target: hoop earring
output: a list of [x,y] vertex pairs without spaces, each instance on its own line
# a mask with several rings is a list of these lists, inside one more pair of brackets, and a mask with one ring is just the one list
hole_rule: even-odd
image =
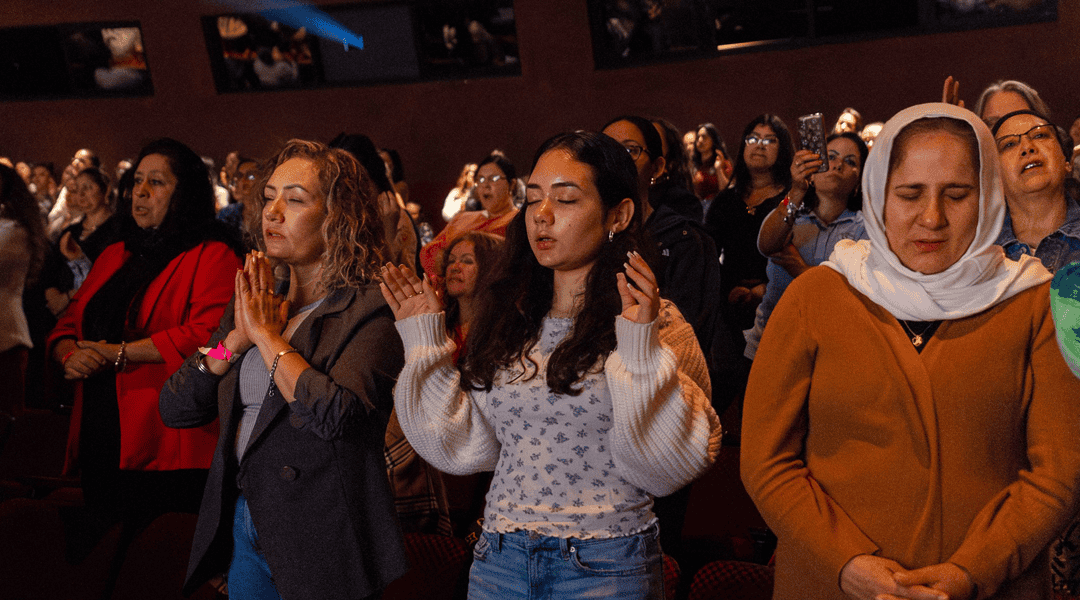
[[608,241],[609,243],[613,241],[613,238],[615,233],[614,229],[610,229],[612,230],[609,230]]

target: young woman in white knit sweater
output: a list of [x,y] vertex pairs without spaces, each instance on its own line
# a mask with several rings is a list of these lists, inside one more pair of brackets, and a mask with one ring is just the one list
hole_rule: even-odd
[[641,218],[635,167],[626,150],[614,140],[596,133],[576,132],[553,137],[539,148],[527,189],[527,205],[509,226],[500,274],[484,295],[463,356],[455,363],[450,359],[455,347],[445,332],[440,303],[427,279],[420,281],[408,268],[385,267],[383,293],[395,315],[407,354],[395,393],[395,405],[404,433],[420,455],[440,470],[456,474],[495,470],[488,496],[483,533],[475,548],[469,588],[469,599],[559,598],[663,598],[662,562],[651,498],[681,489],[710,466],[720,446],[720,425],[711,405],[706,365],[691,328],[672,304],[659,298],[655,276],[637,251]]

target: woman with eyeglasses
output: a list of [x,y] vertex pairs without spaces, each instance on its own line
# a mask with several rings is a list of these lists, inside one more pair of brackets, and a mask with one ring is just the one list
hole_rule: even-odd
[[777,207],[791,186],[792,140],[787,127],[779,117],[769,114],[762,114],[750,122],[744,130],[741,147],[736,159],[732,185],[718,194],[706,215],[706,226],[723,258],[721,268],[726,317],[734,335],[741,339],[740,332],[753,326],[755,310],[765,292],[767,259],[757,251],[757,235],[766,216]]
[[[1064,130],[1057,127],[1042,114],[1032,110],[1019,110],[1002,115],[991,128],[1002,167],[1001,178],[1004,189],[1007,209],[1001,231],[995,243],[1003,248],[1009,258],[1017,260],[1028,254],[1039,260],[1054,274],[1080,259],[1080,186],[1070,177],[1071,167],[1068,157],[1071,152],[1071,142]],[[1076,593],[1080,588],[1080,520],[1075,520],[1053,546],[1051,566],[1055,588]]]
[[513,203],[514,192],[516,188],[516,171],[513,165],[501,151],[495,150],[480,163],[476,171],[475,182],[476,195],[482,206],[481,211],[465,211],[458,213],[436,237],[433,241],[423,247],[420,253],[420,261],[424,271],[434,280],[439,274],[437,263],[438,258],[446,246],[456,238],[470,231],[480,231],[505,236],[508,225],[518,212]]

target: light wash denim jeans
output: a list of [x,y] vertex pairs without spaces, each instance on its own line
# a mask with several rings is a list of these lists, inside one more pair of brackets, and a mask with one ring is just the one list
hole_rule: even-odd
[[241,495],[236,502],[233,530],[234,545],[233,554],[228,573],[227,581],[230,600],[282,600],[274,585],[268,564],[259,546],[257,534],[245,498]]
[[483,532],[474,549],[474,561],[470,574],[468,600],[569,600],[605,598],[655,600],[664,598],[662,553],[658,541],[658,528],[654,526],[639,534],[609,539],[584,540],[549,537],[530,532],[516,532],[505,534]]

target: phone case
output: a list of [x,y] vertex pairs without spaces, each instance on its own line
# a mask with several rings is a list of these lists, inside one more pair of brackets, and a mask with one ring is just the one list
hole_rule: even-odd
[[817,153],[822,162],[817,172],[826,172],[829,168],[826,138],[822,113],[814,113],[799,117],[799,134],[802,148]]

